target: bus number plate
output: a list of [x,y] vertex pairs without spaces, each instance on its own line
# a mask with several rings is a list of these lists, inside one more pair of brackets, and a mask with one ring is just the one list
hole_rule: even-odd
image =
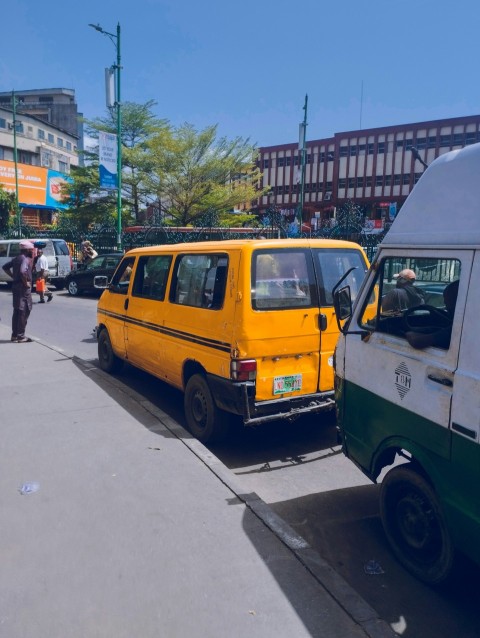
[[273,390],[273,395],[283,394],[301,390],[302,386],[302,374],[297,374],[295,375],[274,377]]

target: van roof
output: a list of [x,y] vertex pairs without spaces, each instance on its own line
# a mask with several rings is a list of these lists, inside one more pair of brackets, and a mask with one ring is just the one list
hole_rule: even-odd
[[287,238],[289,239],[236,239],[198,242],[171,244],[165,244],[132,249],[126,252],[126,255],[143,253],[158,250],[177,252],[181,251],[206,250],[221,251],[222,249],[233,248],[241,249],[243,247],[248,246],[252,249],[264,248],[268,249],[283,248],[302,248],[306,247],[317,248],[345,248],[362,250],[360,246],[356,243],[342,240],[320,239]]
[[385,237],[381,246],[416,245],[433,246],[480,246],[480,144],[475,144],[464,148],[444,154],[432,162],[413,189]]

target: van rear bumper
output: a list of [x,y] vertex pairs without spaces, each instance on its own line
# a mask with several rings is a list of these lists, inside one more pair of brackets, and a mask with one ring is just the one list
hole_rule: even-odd
[[264,422],[282,419],[291,419],[302,414],[318,412],[334,409],[334,391],[321,392],[305,395],[295,396],[258,402],[255,401],[255,386],[253,382],[238,383],[213,375],[207,375],[208,383],[217,406],[223,410],[243,417],[244,425],[256,425]]

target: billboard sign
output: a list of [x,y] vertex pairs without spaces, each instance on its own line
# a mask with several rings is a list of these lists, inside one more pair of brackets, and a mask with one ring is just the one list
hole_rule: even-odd
[[[41,167],[17,163],[18,189],[18,198],[20,206],[44,206],[62,209],[68,207],[68,203],[63,202],[62,185],[73,180],[62,173]],[[0,160],[0,183],[7,192],[15,193],[15,164],[11,161]]]
[[117,189],[117,135],[104,132],[99,132],[99,163],[100,187],[104,189]]

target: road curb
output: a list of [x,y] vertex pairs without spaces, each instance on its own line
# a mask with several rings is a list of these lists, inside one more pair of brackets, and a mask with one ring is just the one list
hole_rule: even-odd
[[361,628],[369,638],[393,638],[397,635],[386,621],[382,620],[377,613],[296,531],[281,518],[254,492],[246,492],[237,476],[210,451],[175,420],[136,391],[125,385],[121,379],[104,372],[95,364],[64,351],[40,340],[34,340],[41,345],[57,352],[72,361],[90,375],[94,374],[133,401],[158,420],[159,428],[148,426],[153,431],[167,430],[175,436],[241,501],[254,513],[296,557],[314,578]]

